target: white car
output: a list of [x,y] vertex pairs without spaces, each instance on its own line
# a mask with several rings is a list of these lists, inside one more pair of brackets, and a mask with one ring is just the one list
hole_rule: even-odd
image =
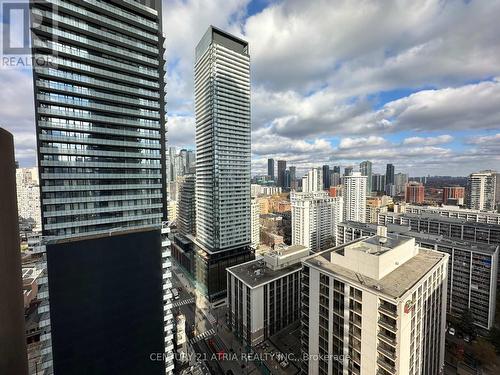
[[456,332],[454,328],[449,328],[449,329],[448,333],[453,336],[454,336]]

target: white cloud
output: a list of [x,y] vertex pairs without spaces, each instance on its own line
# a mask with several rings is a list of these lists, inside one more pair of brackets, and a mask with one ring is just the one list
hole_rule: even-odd
[[445,134],[433,137],[412,137],[406,138],[403,140],[403,144],[406,145],[429,145],[427,146],[435,145],[444,144],[452,142],[455,139],[450,135],[443,135]]

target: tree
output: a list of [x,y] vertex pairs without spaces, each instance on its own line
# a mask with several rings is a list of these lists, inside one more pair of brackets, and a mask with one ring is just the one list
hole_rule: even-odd
[[476,359],[483,365],[488,365],[496,363],[496,354],[495,347],[488,341],[484,338],[480,337],[474,342],[473,347],[474,354]]
[[474,324],[474,318],[470,309],[466,308],[462,311],[459,322],[459,327],[462,332],[471,336],[474,337],[476,336],[476,328]]

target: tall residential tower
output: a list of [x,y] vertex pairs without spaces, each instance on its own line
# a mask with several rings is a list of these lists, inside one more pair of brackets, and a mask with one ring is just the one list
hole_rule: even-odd
[[[173,371],[170,299],[170,253],[166,221],[165,130],[164,38],[162,32],[161,1],[105,1],[50,0],[31,3],[33,55],[36,61],[51,61],[45,65],[36,65],[33,70],[38,159],[41,191],[43,245],[37,250],[48,271],[39,288],[42,363],[44,373],[122,373],[163,374]],[[149,352],[166,352],[165,362],[149,360]],[[120,356],[109,348],[119,348]]]
[[195,56],[195,96],[197,161],[196,168],[196,238],[197,252],[195,273],[198,285],[210,300],[225,298],[226,284],[225,268],[253,258],[250,248],[251,238],[250,203],[250,180],[251,176],[250,155],[251,130],[250,111],[250,60],[247,42],[214,27],[210,26],[196,47]]

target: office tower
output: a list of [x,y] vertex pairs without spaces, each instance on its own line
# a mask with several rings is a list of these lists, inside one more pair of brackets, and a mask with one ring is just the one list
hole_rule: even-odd
[[[439,235],[433,235],[410,230],[409,227],[390,224],[387,228],[389,233],[402,237],[414,238],[417,244],[422,248],[449,253],[449,261],[448,268],[450,272],[448,283],[447,302],[447,312],[459,318],[465,308],[469,308],[473,316],[474,324],[484,333],[491,329],[495,321],[496,295],[498,276],[498,270],[499,244],[486,244],[447,238]],[[347,243],[364,236],[371,236],[377,234],[377,224],[369,224],[353,222],[344,222],[339,224],[336,239],[337,246]]]
[[377,174],[373,174],[372,177],[372,191],[377,192],[384,192],[386,183],[385,182],[385,175]]
[[188,150],[187,153],[187,167],[186,174],[193,174],[195,173],[196,161],[196,156],[195,151],[191,150]]
[[297,190],[297,183],[296,172],[296,168],[295,166],[291,166],[289,167],[290,181],[290,189],[295,190]]
[[251,125],[250,116],[250,63],[248,43],[211,25],[196,47],[195,56],[195,96],[197,161],[196,168],[196,244],[198,249],[196,260],[196,276],[200,289],[211,300],[226,298],[226,283],[225,268],[252,259],[254,255],[251,251],[250,188],[251,173],[250,160]]
[[340,174],[341,172],[341,167],[339,166],[334,166],[333,168],[333,172],[336,173]]
[[40,194],[39,177],[37,168],[18,168],[16,171],[16,180],[17,194],[18,214],[24,219],[31,219],[34,223],[34,231],[41,231],[41,217]]
[[367,178],[366,176],[362,176],[360,172],[355,172],[350,176],[345,176],[343,180],[343,188],[344,220],[364,222],[366,221],[366,188]]
[[286,189],[289,189],[290,187],[291,181],[290,176],[290,172],[288,169],[284,171],[284,177],[283,182],[284,180],[284,186],[282,186]]
[[423,249],[416,245],[413,238],[399,238],[381,231],[380,235],[360,239],[353,243],[327,250],[303,260],[302,281],[302,353],[319,360],[304,361],[302,371],[311,375],[351,373],[356,374],[439,374],[443,369],[444,363],[447,285],[447,270],[448,254]]
[[341,185],[341,176],[339,172],[332,172],[331,170],[330,175],[330,186],[336,186]]
[[180,233],[186,236],[195,234],[196,217],[195,202],[195,182],[196,180],[195,175],[186,175],[179,178],[179,184],[177,212],[177,226],[179,233]]
[[273,180],[275,179],[274,168],[274,159],[268,159],[268,171],[267,173],[269,177]]
[[253,248],[256,249],[260,244],[260,206],[259,202],[256,198],[252,198],[251,201],[251,243]]
[[349,166],[344,168],[344,176],[351,176],[353,172],[353,166]]
[[369,161],[364,161],[360,163],[360,169],[361,175],[366,176],[367,178],[367,193],[368,197],[371,194],[372,190],[372,163]]
[[331,185],[330,176],[330,169],[328,165],[323,165],[322,169],[323,181],[322,180],[323,189],[327,190],[330,186]]
[[386,175],[385,173],[386,181],[386,185],[396,184],[395,183],[395,168],[393,164],[387,164],[386,167]]
[[27,353],[26,348],[23,297],[23,284],[21,272],[21,259],[19,239],[18,213],[16,195],[16,178],[13,135],[0,127],[0,239],[0,335],[2,343],[0,347],[0,374],[13,374],[28,375]]
[[407,203],[416,204],[422,204],[424,201],[424,185],[418,182],[412,181],[406,184],[405,193],[405,200]]
[[396,191],[395,192],[396,195],[403,194],[405,193],[406,185],[408,182],[408,174],[402,173],[396,173],[394,177],[395,182],[394,183]]
[[301,259],[308,255],[308,248],[299,245],[286,247],[282,245],[273,251],[265,253],[262,259],[250,261],[227,269],[228,301],[228,319],[231,330],[249,346],[254,346],[276,334],[285,328],[299,320],[300,312],[300,281]]
[[343,201],[342,197],[330,197],[327,192],[323,191],[311,191],[313,192],[291,193],[292,231],[292,245],[302,245],[307,247],[310,251],[315,252],[325,249],[334,244],[336,229],[337,231],[337,224],[343,220]]
[[282,160],[278,160],[277,173],[277,186],[280,187],[284,187],[284,181],[286,166],[286,161]]
[[451,187],[443,187],[443,194],[442,201],[443,205],[464,205],[465,189],[464,187],[457,186],[453,186]]
[[468,185],[468,207],[472,209],[478,210],[491,211],[495,209],[496,191],[496,173],[492,171],[482,171],[477,173],[473,173],[469,176]]
[[323,190],[323,179],[322,172],[323,172],[321,168],[311,168],[308,172],[302,179],[302,192],[315,192]]
[[[44,349],[42,368],[49,373],[120,373],[126,370],[147,374],[171,373],[173,369],[171,319],[169,292],[169,241],[164,237],[169,230],[161,223],[167,220],[166,200],[165,129],[164,38],[162,34],[161,2],[120,1],[116,2],[63,0],[31,3],[31,12],[35,22],[32,29],[32,47],[35,60],[51,61],[50,65],[34,66],[35,108],[42,211],[42,230],[46,242],[38,249],[45,259],[48,272],[40,289],[40,326],[44,328],[40,343]],[[164,361],[150,361],[148,352],[165,353]],[[116,355],[110,348],[120,348],[120,356]],[[84,306],[74,301],[86,301]]]

